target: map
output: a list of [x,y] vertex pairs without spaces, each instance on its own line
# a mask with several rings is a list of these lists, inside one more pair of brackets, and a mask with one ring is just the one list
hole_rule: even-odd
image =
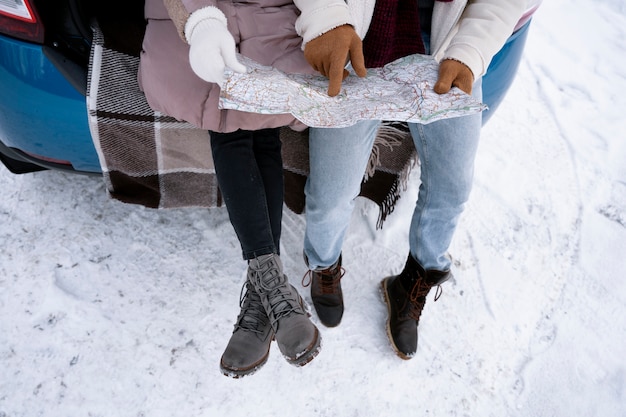
[[396,60],[381,68],[369,69],[366,77],[360,78],[353,72],[343,81],[341,93],[334,97],[327,96],[328,79],[320,75],[286,74],[274,68],[261,65],[244,56],[238,55],[240,62],[248,67],[247,73],[241,74],[227,69],[225,82],[222,88],[219,103],[220,108],[265,114],[291,114],[306,125],[313,127],[347,127],[361,120],[405,121],[426,124],[442,119],[467,115],[483,111],[488,107],[455,87],[448,93],[440,95],[432,91],[438,75],[438,64],[432,57],[416,54]]

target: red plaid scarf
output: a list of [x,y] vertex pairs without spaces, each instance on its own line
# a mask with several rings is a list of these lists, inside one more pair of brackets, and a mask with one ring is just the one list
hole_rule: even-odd
[[[369,29],[363,41],[363,46],[366,67],[371,68],[381,67],[387,63],[399,58],[416,53],[426,53],[422,38],[419,20],[418,0],[377,0]],[[450,2],[454,0],[437,0],[435,1]]]

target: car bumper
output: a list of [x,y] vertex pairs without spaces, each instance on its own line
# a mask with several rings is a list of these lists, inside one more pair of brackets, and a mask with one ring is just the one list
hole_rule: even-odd
[[66,165],[68,169],[90,173],[99,173],[101,170],[97,154],[90,134],[85,96],[75,89],[66,78],[44,53],[44,47],[6,37],[0,35],[0,90],[2,94],[0,101],[0,142],[28,160],[42,166],[51,165],[57,168]]

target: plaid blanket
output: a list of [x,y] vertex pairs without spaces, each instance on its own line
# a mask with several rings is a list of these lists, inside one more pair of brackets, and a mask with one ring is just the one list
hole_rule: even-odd
[[[137,82],[137,74],[141,44],[141,35],[106,37],[98,26],[94,24],[94,38],[90,58],[87,98],[90,129],[98,155],[109,196],[126,203],[139,204],[150,208],[211,207],[222,206],[222,201],[211,156],[209,133],[188,123],[153,111],[149,106]],[[367,171],[364,176],[360,195],[373,201],[380,207],[378,227],[382,227],[384,220],[393,210],[416,158],[415,148],[405,124],[384,124],[379,131]],[[304,186],[308,172],[308,133],[284,128],[281,133],[285,183],[285,203],[288,208],[299,214],[304,211]],[[125,45],[121,46],[119,39],[124,39]]]

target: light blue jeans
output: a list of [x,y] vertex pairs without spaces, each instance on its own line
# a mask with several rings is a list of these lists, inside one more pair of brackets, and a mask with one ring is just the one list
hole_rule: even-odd
[[[445,271],[450,269],[450,261],[446,255],[459,219],[472,188],[474,164],[482,123],[480,113],[468,116],[446,119],[428,124],[408,124],[420,160],[421,180],[418,197],[411,221],[409,240],[411,254],[424,268]],[[363,121],[346,128],[310,128],[309,135],[310,174],[305,187],[306,200],[304,252],[310,269],[321,269],[333,265],[340,256],[344,239],[351,217],[355,199],[360,191],[360,187],[380,121]],[[472,95],[478,100],[482,99],[481,80],[474,84]]]

